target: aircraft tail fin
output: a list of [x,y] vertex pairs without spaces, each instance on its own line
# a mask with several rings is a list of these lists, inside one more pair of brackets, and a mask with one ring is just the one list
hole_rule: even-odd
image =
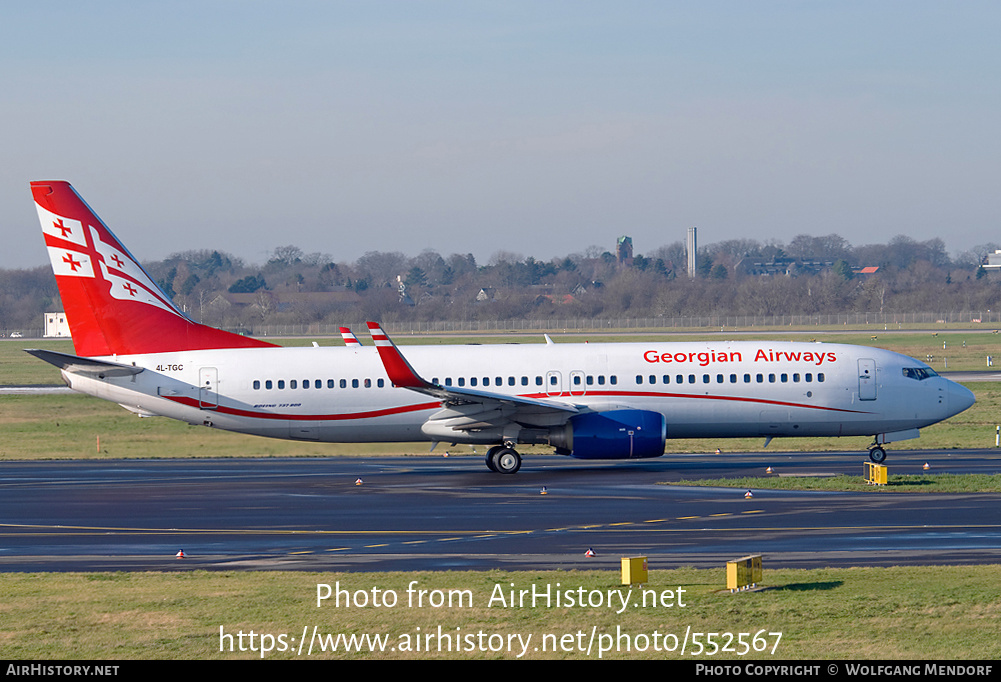
[[260,347],[275,345],[209,327],[192,321],[174,304],[110,230],[89,207],[67,181],[40,181],[30,183],[48,252],[77,354],[88,357],[206,349]]

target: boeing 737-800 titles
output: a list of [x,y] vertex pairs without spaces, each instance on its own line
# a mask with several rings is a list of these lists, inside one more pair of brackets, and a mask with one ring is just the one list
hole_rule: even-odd
[[331,442],[398,442],[421,441],[488,445],[487,467],[501,473],[515,473],[521,466],[518,444],[547,444],[560,454],[589,459],[629,459],[661,456],[668,438],[820,436],[872,435],[871,459],[883,461],[885,443],[917,437],[920,429],[970,408],[975,399],[969,390],[940,376],[924,363],[887,350],[847,345],[777,342],[635,343],[544,344],[413,347],[401,352],[376,322],[367,323],[374,345],[362,345],[349,329],[341,329],[345,346],[287,348],[195,323],[179,309],[66,181],[31,182],[44,237],[71,331],[76,355],[40,350],[27,351],[57,366],[71,389],[114,402],[142,416],[165,416],[194,424],[269,437]]

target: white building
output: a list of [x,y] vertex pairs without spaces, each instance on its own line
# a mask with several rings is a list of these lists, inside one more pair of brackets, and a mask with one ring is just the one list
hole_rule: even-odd
[[981,265],[986,269],[996,269],[1001,268],[1001,250],[995,250],[995,253],[986,255],[985,262]]
[[44,338],[71,338],[71,333],[64,312],[44,313]]

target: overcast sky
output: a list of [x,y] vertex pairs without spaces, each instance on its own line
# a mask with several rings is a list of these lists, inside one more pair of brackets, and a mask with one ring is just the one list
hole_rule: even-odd
[[840,234],[854,244],[883,243],[902,233],[919,240],[942,237],[951,253],[1001,238],[1001,4],[994,2],[849,1],[531,2],[100,1],[7,3],[0,21],[0,268],[33,267],[47,262],[28,181],[67,179],[139,259],[159,259],[178,251],[215,247],[260,264],[276,246],[290,244],[348,262],[369,251],[473,253],[482,264],[499,250],[545,259],[598,246],[611,250],[618,235],[631,235],[637,254],[683,239],[688,226],[698,226],[700,244],[735,238],[788,241],[797,234]]

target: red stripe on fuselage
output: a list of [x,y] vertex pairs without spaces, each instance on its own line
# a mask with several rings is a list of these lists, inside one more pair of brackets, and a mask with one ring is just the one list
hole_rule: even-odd
[[[228,407],[221,404],[208,410],[240,417],[280,420],[284,419],[302,421],[341,421],[359,419],[368,419],[440,408],[440,402],[431,402],[352,413],[322,414],[297,414],[266,412]],[[588,393],[587,396],[694,399],[731,401],[776,406],[790,407],[855,414],[871,414],[865,411],[745,397],[741,396],[723,396],[665,393],[649,393],[626,391],[601,391]],[[172,401],[191,407],[200,408],[198,401],[192,398],[175,396],[162,396]],[[525,395],[520,397],[543,399],[549,398],[572,399],[586,396],[551,396],[545,393]]]
[[[310,415],[263,412],[229,407],[222,405],[212,407],[210,411],[242,417],[281,420],[336,421],[374,418],[440,408],[440,403],[433,402],[390,408],[352,413]],[[200,408],[199,402],[193,398],[173,396],[161,396],[178,403],[191,407]]]

